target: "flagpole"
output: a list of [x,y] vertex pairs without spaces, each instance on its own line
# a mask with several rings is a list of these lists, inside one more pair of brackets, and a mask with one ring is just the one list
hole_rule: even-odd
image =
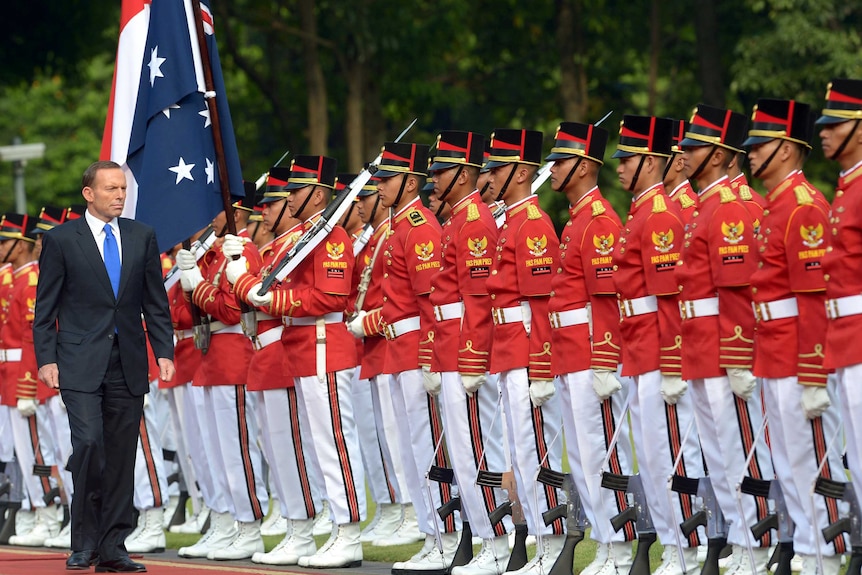
[[226,216],[226,222],[227,232],[235,235],[237,231],[229,186],[228,174],[220,126],[220,122],[214,89],[214,84],[210,58],[203,27],[202,10],[200,0],[191,0],[202,64],[205,86],[205,100],[208,106],[212,127],[215,152],[223,205]]

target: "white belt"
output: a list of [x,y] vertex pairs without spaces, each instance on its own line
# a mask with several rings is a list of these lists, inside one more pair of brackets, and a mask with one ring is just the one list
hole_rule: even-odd
[[656,296],[650,295],[642,297],[626,300],[620,300],[619,303],[621,317],[631,317],[650,313],[654,313],[658,311],[657,300]]
[[22,349],[4,349],[0,350],[0,361],[11,362],[20,362],[22,359]]
[[572,309],[560,312],[549,312],[549,319],[552,328],[558,329],[576,325],[588,324],[589,320],[589,312],[587,307]]
[[193,338],[193,329],[185,329],[181,330],[173,330],[177,341],[181,341],[185,339]]
[[391,324],[386,324],[384,327],[384,336],[389,340],[393,340],[402,335],[419,330],[420,328],[420,320],[419,316],[414,316],[397,321]]
[[276,342],[280,341],[283,330],[283,326],[279,325],[260,334],[256,338],[258,349],[261,349]]
[[226,325],[219,321],[211,321],[209,325],[211,335],[222,334],[243,334],[243,330],[241,324],[236,324]]
[[705,298],[694,300],[679,301],[680,315],[683,320],[700,317],[715,316],[719,314],[719,301],[717,297]]
[[825,304],[827,315],[830,320],[850,316],[862,314],[862,295],[852,295],[826,300]]
[[500,325],[518,322],[523,322],[524,318],[523,307],[519,305],[507,308],[492,308],[492,317],[495,325]]
[[463,316],[463,306],[462,302],[455,302],[449,304],[434,306],[434,315],[438,322],[454,319],[461,319]]
[[[313,316],[301,317],[290,317],[285,316],[283,320],[284,326],[315,326],[318,318]],[[343,312],[333,312],[322,316],[324,324],[342,323],[343,319]]]
[[276,317],[266,313],[258,310],[256,313],[256,318],[258,321],[273,320],[277,320],[281,321],[282,319],[280,316]]
[[759,322],[763,322],[794,317],[798,317],[798,309],[797,302],[795,297],[767,302],[752,302],[755,317]]

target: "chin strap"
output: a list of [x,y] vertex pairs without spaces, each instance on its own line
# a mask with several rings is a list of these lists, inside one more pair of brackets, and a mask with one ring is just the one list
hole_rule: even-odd
[[647,155],[642,154],[637,168],[632,180],[628,189],[629,192],[633,192],[643,166]]
[[583,157],[579,157],[575,163],[562,183],[558,190],[560,192],[564,192],[572,177],[579,166],[583,160]]
[[380,201],[380,196],[381,195],[377,194],[377,197],[370,213],[369,219],[369,223],[373,222],[375,218],[376,212],[378,208]]
[[852,130],[848,134],[839,147],[830,157],[829,159],[836,160],[844,150],[851,139],[855,132],[858,128],[860,123],[860,119],[857,119]]
[[781,148],[781,144],[777,146],[764,163],[760,166],[758,170],[752,174],[752,178],[759,179],[761,175],[771,162],[777,154],[778,150]]
[[340,225],[342,228],[347,229],[347,225],[353,213],[355,206],[355,202],[352,202],[344,216]]
[[406,184],[408,174],[404,173],[402,179],[398,193],[395,200],[391,206],[393,210],[396,210],[399,206]]
[[309,202],[317,187],[318,186],[314,185],[309,193],[306,198],[301,205],[299,209],[293,216],[296,219],[302,220],[301,215]]
[[444,192],[439,198],[440,204],[435,214],[436,217],[439,217],[445,205],[445,200],[453,188],[457,180],[460,176],[463,170],[463,166],[459,166],[457,171],[454,177]]
[[512,169],[509,175],[504,184],[501,188],[497,196],[495,201],[498,202],[502,201],[503,196],[515,173],[517,169],[517,163],[512,163]]
[[1,264],[9,263],[9,258],[12,252],[20,240],[19,239],[15,239],[15,240],[11,245],[9,249],[4,256],[2,260]]
[[279,214],[273,224],[272,229],[273,233],[275,233],[285,213],[287,206],[287,202],[286,198],[279,213]]
[[711,149],[709,153],[700,164],[692,174],[688,176],[690,180],[695,181],[702,172],[706,165],[709,161],[716,150],[717,145],[713,144]]

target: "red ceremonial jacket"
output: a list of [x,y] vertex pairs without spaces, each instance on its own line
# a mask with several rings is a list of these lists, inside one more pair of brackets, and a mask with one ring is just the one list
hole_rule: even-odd
[[[840,177],[830,216],[831,230],[831,246],[826,248],[827,252],[823,260],[825,274],[827,299],[862,295],[862,162],[846,172]],[[829,320],[827,333],[825,367],[830,368],[838,368],[862,363],[862,356],[854,344],[862,339],[862,315],[852,315]]]
[[431,290],[431,279],[441,268],[440,253],[441,227],[431,212],[423,206],[418,196],[393,216],[388,238],[384,243],[385,250],[380,259],[384,259],[385,269],[382,288],[383,292],[382,316],[384,323],[391,324],[406,318],[419,317],[421,326],[419,331],[406,333],[388,342],[384,364],[384,373],[394,374],[431,365],[431,343],[434,338],[435,323],[432,306],[428,296]]
[[174,363],[176,371],[175,377],[169,382],[159,381],[159,388],[175,387],[192,381],[194,376],[200,365],[202,356],[201,352],[195,346],[193,336],[193,322],[190,302],[184,297],[181,284],[177,282],[170,289],[168,295],[170,305],[172,322],[176,340],[174,354]]
[[610,204],[601,194],[599,188],[595,187],[569,208],[570,220],[562,230],[560,246],[560,266],[551,280],[551,297],[548,311],[552,314],[590,306],[593,336],[591,341],[589,324],[579,324],[561,328],[552,328],[552,368],[555,375],[577,372],[590,368],[616,371],[620,358],[619,308],[613,278],[613,253],[618,244],[621,228],[621,221]]
[[763,213],[767,206],[767,200],[749,186],[746,176],[741,173],[731,180],[730,184],[731,188],[736,195],[745,205],[753,217],[755,234],[759,233],[761,222],[763,218]]
[[532,195],[506,208],[506,223],[502,226],[497,244],[497,251],[487,283],[492,307],[499,309],[518,308],[524,301],[530,305],[531,327],[529,336],[522,321],[494,325],[490,372],[495,373],[527,367],[530,380],[549,380],[553,378],[552,368],[551,329],[548,314],[552,272],[559,268],[559,241],[550,219],[539,207],[538,196]]
[[[751,310],[750,279],[757,266],[757,257],[753,218],[743,202],[737,198],[729,186],[729,178],[725,176],[704,189],[700,195],[700,202],[686,233],[682,256],[675,273],[680,289],[683,346],[682,361],[682,377],[689,380],[723,376],[727,367],[751,368],[753,363],[754,320]],[[717,297],[719,314],[698,316],[694,302]]]
[[492,255],[497,244],[498,229],[489,208],[483,203],[478,191],[474,191],[452,207],[450,219],[443,225],[441,248],[442,267],[432,279],[431,303],[436,306],[457,303],[463,304],[463,319],[449,319],[443,322],[437,317],[431,370],[437,372],[456,372],[474,375],[483,374],[488,371],[493,325],[491,317],[491,302],[486,285],[492,263]]
[[358,286],[365,268],[374,261],[374,267],[370,272],[370,279],[363,304],[366,315],[363,323],[364,339],[358,340],[363,346],[357,355],[360,362],[360,379],[368,379],[383,373],[387,342],[382,332],[382,317],[383,293],[382,286],[385,263],[382,254],[374,260],[374,253],[379,249],[383,251],[389,229],[389,219],[382,221],[374,231],[371,237],[358,256],[354,277],[354,293],[349,309],[355,312],[358,293]]
[[628,300],[656,295],[658,312],[621,318],[623,375],[638,375],[659,369],[666,375],[681,375],[681,321],[678,303],[679,288],[675,278],[675,268],[680,258],[684,234],[683,225],[674,203],[667,202],[662,184],[657,184],[634,200],[623,229],[620,246],[614,255],[615,272],[614,280],[622,305]]
[[758,240],[761,264],[752,277],[751,283],[754,303],[769,302],[795,297],[799,316],[758,322],[755,338],[754,374],[761,377],[774,378],[798,376],[800,385],[826,385],[828,370],[823,367],[823,349],[826,337],[827,321],[824,304],[825,290],[822,263],[826,250],[829,205],[821,193],[808,182],[801,171],[795,171],[766,195],[769,205],[765,211]]
[[680,216],[684,226],[688,226],[694,214],[698,209],[699,203],[698,195],[694,191],[689,180],[686,179],[669,193],[668,197],[677,205]]
[[[9,308],[11,303],[11,296],[13,277],[13,269],[10,263],[0,264],[0,349],[6,350],[6,346],[2,338],[3,328],[8,319]],[[0,356],[0,403],[6,394],[4,387],[6,379],[6,361]]]

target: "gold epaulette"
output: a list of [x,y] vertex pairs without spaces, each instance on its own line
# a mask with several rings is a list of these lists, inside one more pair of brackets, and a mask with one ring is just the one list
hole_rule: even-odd
[[476,204],[469,204],[467,207],[467,214],[466,221],[470,222],[478,220],[480,216],[479,210]]
[[729,187],[725,186],[721,186],[719,190],[720,197],[720,201],[722,204],[729,203],[733,202],[736,198],[732,191]]
[[413,209],[408,212],[407,216],[412,226],[416,227],[421,225],[427,222],[427,220],[422,212],[415,209]]
[[10,273],[4,273],[2,276],[2,285],[9,285],[13,283],[13,275]]
[[739,197],[744,201],[751,201],[753,198],[752,193],[748,185],[742,184],[739,189]]
[[802,205],[813,204],[814,201],[810,193],[807,188],[803,185],[799,185],[794,188],[794,191],[798,205]]
[[38,282],[38,273],[32,271],[28,273],[28,286],[31,287],[37,286]]
[[689,196],[687,192],[682,192],[679,199],[680,206],[684,209],[687,209],[695,206],[696,202]]
[[600,200],[594,200],[591,205],[592,212],[592,216],[598,216],[604,214],[606,211],[606,209]]
[[537,207],[533,204],[529,204],[527,207],[527,218],[530,220],[534,220],[541,219],[541,213]]
[[667,211],[667,206],[664,195],[659,193],[654,196],[653,201],[652,213],[662,213]]

